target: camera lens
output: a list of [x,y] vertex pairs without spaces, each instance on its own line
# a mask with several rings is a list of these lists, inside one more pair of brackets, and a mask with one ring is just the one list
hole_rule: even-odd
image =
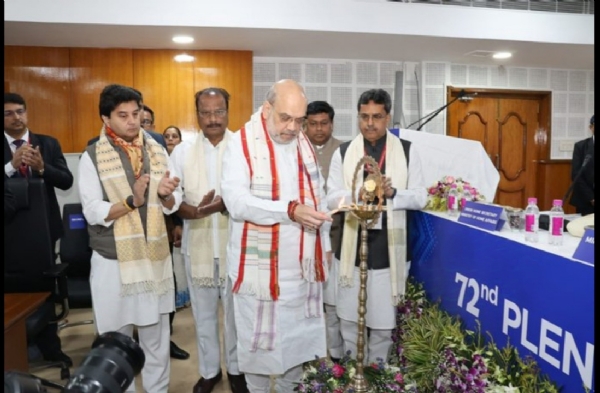
[[123,393],[134,380],[135,376],[139,374],[145,363],[145,356],[139,345],[130,337],[117,332],[109,332],[99,336],[94,342],[91,351],[72,375],[72,377],[62,392],[69,393]]

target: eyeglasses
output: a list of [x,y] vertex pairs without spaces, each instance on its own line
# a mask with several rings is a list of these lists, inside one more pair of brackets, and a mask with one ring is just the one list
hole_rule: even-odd
[[288,124],[293,121],[296,126],[301,127],[302,127],[306,119],[306,117],[302,117],[296,118],[292,117],[287,114],[283,113],[277,113],[281,122],[284,123]]
[[150,119],[144,119],[139,122],[143,125],[152,125],[153,123],[154,122]]
[[371,115],[363,113],[362,113],[358,115],[359,119],[364,122],[368,122],[371,118],[374,122],[376,121],[380,121],[384,120],[387,116],[387,114],[378,113],[376,114]]
[[11,111],[4,111],[4,116],[7,117],[11,117],[16,115],[21,116],[23,116],[26,112],[26,110],[24,109],[17,109],[19,110]]
[[199,116],[202,118],[209,118],[214,115],[215,117],[220,118],[224,117],[227,113],[227,110],[221,109],[222,110],[208,111],[198,111]]

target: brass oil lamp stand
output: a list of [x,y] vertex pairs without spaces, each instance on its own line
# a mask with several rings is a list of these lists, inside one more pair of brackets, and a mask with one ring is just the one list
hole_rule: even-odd
[[[361,232],[359,253],[360,261],[359,267],[360,275],[358,318],[357,361],[357,368],[356,373],[346,390],[358,393],[369,392],[369,387],[364,375],[366,315],[367,286],[368,270],[367,262],[368,250],[368,229],[375,225],[384,209],[382,205],[383,201],[382,177],[377,163],[371,156],[365,156],[357,163],[352,184],[352,204],[349,210],[353,216],[360,221]],[[358,197],[361,203],[357,204],[357,195],[356,190],[357,176],[363,176],[363,170],[366,165],[369,169],[369,173],[358,193]]]

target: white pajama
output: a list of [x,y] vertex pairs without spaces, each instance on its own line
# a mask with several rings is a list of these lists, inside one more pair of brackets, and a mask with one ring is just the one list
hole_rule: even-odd
[[[233,309],[233,304],[230,279],[227,279],[225,285],[212,287],[202,287],[193,284],[191,272],[190,257],[186,254],[184,257],[193,314],[195,322],[199,360],[199,374],[206,379],[214,378],[221,369],[221,353],[218,316],[219,297],[222,301],[224,326],[223,337],[227,372],[234,375],[240,375],[237,357],[237,339]],[[218,259],[215,259],[215,281],[219,276]]]
[[[169,318],[169,314],[162,314],[158,323],[153,325],[138,327],[137,329],[140,346],[145,355],[145,362],[141,373],[144,392],[152,393],[157,392],[168,392],[170,369],[170,342],[169,337],[170,333]],[[116,330],[132,338],[134,325],[128,325]],[[135,381],[133,381],[125,392],[135,392]]]
[[329,355],[334,358],[339,358],[343,357],[346,351],[343,345],[343,341],[340,329],[340,319],[337,314],[336,306],[337,302],[337,293],[339,266],[339,260],[333,256],[328,280],[323,285],[323,292],[325,315],[325,320],[327,332],[327,344]]

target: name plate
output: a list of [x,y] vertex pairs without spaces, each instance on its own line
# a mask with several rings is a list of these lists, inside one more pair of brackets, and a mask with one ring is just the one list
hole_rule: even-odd
[[85,229],[86,227],[86,221],[83,215],[84,214],[70,214],[69,217],[69,228],[72,229]]
[[578,246],[573,255],[573,259],[575,259],[594,264],[594,229],[586,229],[582,237]]
[[503,207],[490,204],[484,204],[471,201],[467,201],[459,215],[458,222],[474,226],[485,230],[494,231],[498,231],[502,229],[505,221],[502,217]]

